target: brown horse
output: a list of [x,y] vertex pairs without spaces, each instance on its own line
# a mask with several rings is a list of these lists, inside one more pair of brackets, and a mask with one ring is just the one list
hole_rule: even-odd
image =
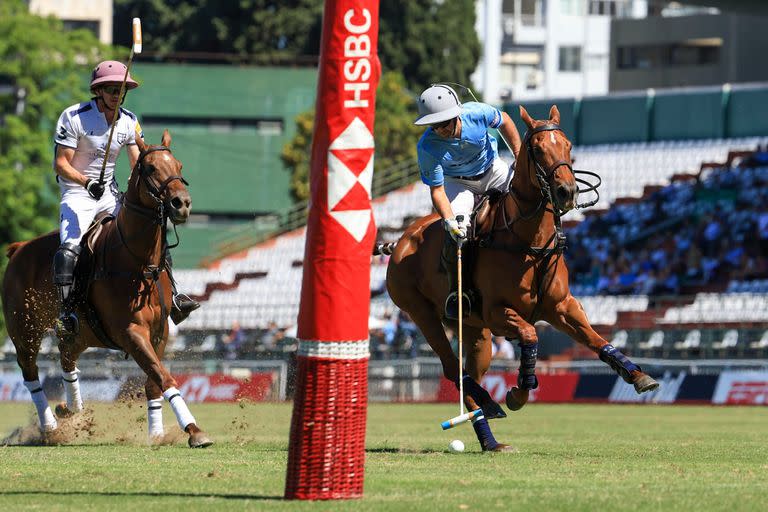
[[[533,323],[544,320],[594,351],[640,393],[657,388],[659,384],[598,335],[590,325],[582,306],[569,292],[568,271],[563,253],[565,238],[560,223],[560,216],[577,205],[578,189],[570,155],[571,144],[559,126],[560,116],[556,106],[551,107],[548,121],[533,120],[521,105],[520,114],[528,129],[516,158],[516,171],[509,187],[475,222],[475,238],[464,251],[473,255],[471,269],[465,269],[465,281],[473,282],[482,303],[463,320],[463,338],[466,349],[466,372],[475,382],[465,386],[465,402],[470,411],[482,407],[486,416],[501,417],[489,395],[477,385],[489,367],[491,359],[491,334],[519,339],[522,356],[517,386],[508,391],[506,403],[511,410],[518,410],[527,402],[529,390],[539,386],[534,372],[538,339]],[[443,324],[456,326],[443,318],[443,306],[449,291],[448,279],[437,267],[445,232],[435,213],[415,221],[404,233],[394,248],[387,272],[387,289],[396,305],[408,312],[440,359],[445,377],[456,383],[459,363],[446,336]]]
[[[174,224],[185,223],[190,213],[191,198],[181,173],[182,164],[170,152],[171,137],[166,129],[160,146],[148,146],[137,137],[140,155],[131,175],[119,212],[114,220],[94,223],[102,232],[92,237],[93,229],[83,237],[83,250],[76,272],[75,294],[79,291],[78,316],[82,319],[79,334],[61,337],[58,343],[67,404],[55,407],[58,415],[70,415],[82,409],[76,364],[79,356],[87,347],[100,347],[120,350],[131,356],[145,372],[150,441],[157,440],[163,436],[162,413],[162,397],[168,400],[180,425],[189,435],[188,442],[191,447],[207,447],[213,442],[198,426],[178,391],[176,382],[161,362],[168,338],[168,317],[172,289],[165,256],[167,219]],[[41,429],[45,432],[56,431],[57,424],[40,384],[36,361],[42,336],[56,324],[57,298],[52,281],[51,265],[59,243],[59,235],[56,231],[29,241],[13,243],[8,250],[9,261],[3,282],[3,306],[7,329],[17,351],[17,358],[25,383],[37,408]]]

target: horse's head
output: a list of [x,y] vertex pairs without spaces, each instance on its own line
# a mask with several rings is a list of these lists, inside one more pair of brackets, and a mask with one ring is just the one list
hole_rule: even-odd
[[141,139],[137,137],[137,144],[141,154],[131,176],[131,183],[135,180],[135,184],[141,204],[148,208],[155,209],[162,205],[169,219],[175,224],[185,223],[188,218],[191,210],[191,197],[187,189],[188,184],[181,174],[182,164],[173,155],[170,150],[171,138],[169,132],[165,129],[159,146],[149,146]]
[[533,120],[522,105],[519,112],[527,128],[519,158],[518,171],[525,158],[529,171],[529,178],[533,187],[539,188],[546,199],[551,200],[555,208],[562,212],[567,212],[576,206],[579,191],[572,167],[571,144],[560,127],[560,113],[554,104],[550,109],[549,120]]

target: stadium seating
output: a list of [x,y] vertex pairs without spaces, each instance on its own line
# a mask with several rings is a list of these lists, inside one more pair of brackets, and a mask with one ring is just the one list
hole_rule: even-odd
[[[271,320],[287,327],[295,322],[300,291],[304,245],[304,229],[299,229],[220,261],[215,269],[182,271],[177,274],[181,288],[206,298],[205,307],[186,322],[182,329],[189,330],[211,328],[226,329],[236,319],[246,328],[264,328]],[[672,173],[696,172],[704,161],[724,159],[730,149],[753,146],[757,139],[608,145],[574,149],[580,162],[588,162],[584,166],[604,173],[616,169],[624,169],[613,180],[605,179],[606,186],[613,182],[634,183],[632,190],[625,188],[616,190],[615,194],[641,194],[645,185],[667,181]],[[692,304],[678,305],[659,311],[659,324],[695,323],[704,321],[717,322],[765,321],[765,298],[761,293],[768,280],[733,280],[729,290],[754,289],[751,295],[700,294]],[[390,239],[397,238],[409,219],[429,213],[431,209],[426,185],[415,183],[373,201],[374,214],[380,229]],[[594,286],[574,279],[572,290],[580,299],[592,323],[605,326],[616,325],[619,315],[646,312],[649,306],[648,295],[613,295],[591,296],[597,291]],[[386,258],[371,265],[371,288],[373,295],[385,294],[372,300],[371,313],[374,318],[391,318],[396,309],[385,295]],[[666,208],[676,213],[691,211],[697,208],[690,184],[679,182],[667,186],[667,197],[672,198]],[[653,208],[643,202],[617,205],[613,208],[631,221],[646,217]],[[640,235],[631,222],[611,222],[612,237],[620,241]],[[589,229],[589,222],[572,229],[568,240],[590,236],[579,229]],[[681,350],[696,348],[692,337],[673,340]],[[747,170],[739,175],[744,179],[756,179],[760,171]],[[234,278],[252,272],[265,273],[261,278]],[[731,171],[717,173],[718,180],[730,179]],[[645,342],[657,343],[658,337]],[[627,181],[626,176],[637,177]]]

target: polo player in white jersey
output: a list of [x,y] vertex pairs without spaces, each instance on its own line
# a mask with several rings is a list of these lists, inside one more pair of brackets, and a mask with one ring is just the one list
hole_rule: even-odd
[[[119,191],[114,175],[115,163],[122,147],[126,146],[131,167],[135,166],[140,154],[135,137],[144,138],[139,122],[133,113],[121,107],[120,89],[127,67],[119,61],[105,61],[97,65],[92,73],[90,89],[93,96],[90,101],[73,105],[64,110],[58,120],[54,136],[55,148],[54,167],[61,192],[60,213],[60,246],[54,258],[53,269],[53,280],[58,290],[61,310],[56,330],[75,335],[80,330],[70,297],[75,267],[80,251],[80,241],[97,214],[104,212],[116,214],[119,209]],[[176,294],[175,289],[171,317],[177,325],[200,305],[183,294]],[[103,182],[99,180],[113,117],[118,108],[119,114],[113,135]],[[126,81],[126,92],[139,86],[129,74]]]

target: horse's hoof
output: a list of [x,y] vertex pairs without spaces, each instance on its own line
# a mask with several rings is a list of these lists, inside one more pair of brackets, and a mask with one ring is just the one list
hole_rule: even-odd
[[54,410],[55,414],[58,418],[66,418],[74,416],[76,412],[71,410],[67,407],[66,403],[62,402],[56,405]]
[[519,450],[513,446],[501,443],[499,443],[495,448],[487,450],[482,450],[486,452],[505,453],[517,453]]
[[213,442],[204,432],[200,431],[194,433],[189,436],[188,443],[190,448],[205,448],[212,445]]
[[529,397],[529,390],[521,389],[517,387],[513,387],[506,393],[506,404],[508,408],[512,411],[517,411],[521,409],[527,402]]
[[646,392],[655,390],[659,387],[659,383],[654,379],[648,375],[644,373],[640,373],[633,381],[634,388],[639,395]]

